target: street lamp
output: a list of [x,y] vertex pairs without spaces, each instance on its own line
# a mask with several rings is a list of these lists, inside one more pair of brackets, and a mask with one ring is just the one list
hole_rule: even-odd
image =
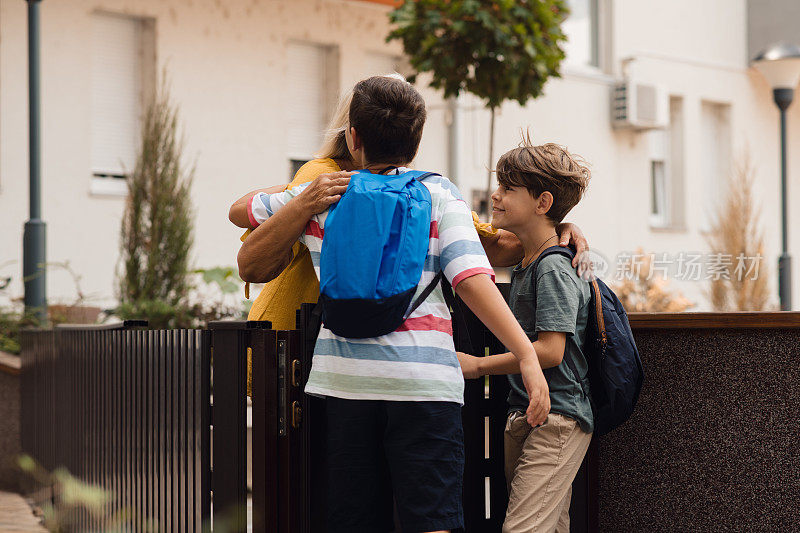
[[791,311],[791,259],[788,253],[787,218],[787,175],[786,152],[786,110],[793,100],[794,90],[800,79],[800,47],[794,44],[780,43],[771,46],[753,59],[753,64],[762,74],[773,89],[773,98],[780,111],[781,161],[781,198],[782,252],[778,262],[779,284],[779,294],[782,311]]
[[25,222],[23,236],[23,274],[25,311],[36,314],[42,324],[47,320],[47,311],[45,270],[46,252],[46,225],[42,218],[41,208],[40,145],[40,78],[39,43],[39,4],[41,0],[28,0],[28,30],[29,102],[29,175],[30,185],[29,220]]

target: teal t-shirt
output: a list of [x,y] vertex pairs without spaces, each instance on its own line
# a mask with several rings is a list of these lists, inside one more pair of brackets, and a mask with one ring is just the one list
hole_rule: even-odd
[[[584,432],[593,432],[594,424],[590,401],[583,391],[589,391],[588,366],[582,348],[584,344],[589,310],[590,286],[578,276],[569,259],[562,255],[554,254],[541,259],[536,277],[536,291],[534,296],[533,263],[524,268],[519,264],[512,271],[509,301],[510,307],[521,326],[531,340],[536,341],[539,331],[560,332],[566,333],[565,358],[572,357],[580,376],[575,376],[564,359],[559,366],[542,370],[550,389],[551,411],[575,419]],[[529,401],[521,376],[517,374],[509,376],[511,390],[508,399],[510,410],[526,410]]]

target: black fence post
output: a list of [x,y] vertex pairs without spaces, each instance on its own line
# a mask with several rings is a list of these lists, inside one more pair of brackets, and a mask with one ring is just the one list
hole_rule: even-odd
[[323,533],[326,529],[324,439],[325,401],[306,395],[303,391],[310,371],[313,348],[317,333],[311,315],[314,305],[304,304],[298,312],[297,330],[271,331],[252,331],[250,339],[253,367],[253,531],[273,533]]
[[246,531],[247,521],[246,511],[247,501],[246,472],[247,465],[246,442],[246,355],[250,340],[250,329],[268,329],[272,325],[268,322],[217,321],[209,324],[212,334],[212,396],[213,400],[212,419],[213,433],[212,484],[215,528],[219,524],[224,524],[225,530],[231,532]]
[[197,476],[194,481],[194,499],[195,505],[199,506],[199,512],[193,516],[200,518],[195,531],[210,531],[211,525],[211,434],[210,430],[212,417],[211,394],[211,331],[202,331],[200,357],[195,359],[194,373],[199,382],[194,391],[196,406],[200,408],[195,418],[194,437],[195,441],[194,450],[195,472]]
[[278,369],[276,363],[276,332],[272,330],[255,330],[251,332],[252,376],[252,473],[253,509],[253,533],[276,531],[279,518],[278,511],[279,492],[278,481],[278,452],[279,420],[277,395],[278,387]]

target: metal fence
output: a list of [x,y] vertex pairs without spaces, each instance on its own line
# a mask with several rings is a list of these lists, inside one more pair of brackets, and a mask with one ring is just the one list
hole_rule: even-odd
[[[247,494],[245,490],[246,442],[238,437],[244,435],[246,356],[249,347],[252,357],[253,531],[305,533],[325,532],[325,401],[302,393],[310,370],[316,332],[310,330],[313,305],[305,304],[298,311],[296,331],[275,331],[258,322],[221,322],[212,324],[214,352],[213,373],[215,382],[214,479],[215,509],[224,510],[226,523],[237,530],[244,521]],[[465,404],[462,414],[465,441],[464,504],[466,532],[500,532],[507,504],[507,495],[503,461],[503,434],[507,409],[508,380],[503,376],[491,376],[487,387],[482,379],[465,383]],[[573,485],[571,528],[574,533],[597,530],[597,508],[594,504],[597,484],[593,445]],[[504,352],[504,346],[465,308],[459,310],[466,320],[454,323],[454,341],[458,349],[480,355]],[[223,412],[231,414],[224,421],[216,422],[223,397],[226,402]]]
[[[246,362],[249,351],[252,357],[252,527],[255,532],[325,532],[325,402],[302,393],[310,370],[315,334],[309,330],[312,305],[304,305],[298,312],[297,330],[273,331],[268,322],[223,321],[210,324],[209,329],[160,331],[135,329],[142,324],[128,323],[115,329],[87,327],[28,332],[24,337],[22,382],[23,448],[49,469],[62,465],[80,478],[108,489],[115,495],[105,514],[128,513],[132,519],[124,524],[123,531],[197,531],[245,531],[248,523]],[[506,410],[507,380],[501,376],[489,379],[467,381],[462,415],[465,439],[464,506],[467,532],[500,532],[507,501],[503,464],[503,433]],[[597,513],[590,506],[597,482],[584,464],[573,488],[572,531],[595,530]],[[453,324],[456,347],[480,355],[504,349],[473,315],[465,311],[466,325]],[[99,526],[85,513],[80,514],[75,530],[93,529]]]
[[[131,322],[115,328],[59,327],[52,331],[26,332],[23,339],[22,366],[22,445],[47,471],[63,467],[80,480],[101,486],[112,494],[101,515],[123,520],[128,531],[199,531],[210,515],[209,434],[209,333],[202,331],[178,330],[164,331],[132,329],[142,323]],[[72,518],[75,530],[101,530],[110,526],[80,509]]]

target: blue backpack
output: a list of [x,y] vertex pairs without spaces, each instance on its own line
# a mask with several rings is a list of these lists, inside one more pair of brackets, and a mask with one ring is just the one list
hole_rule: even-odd
[[[595,278],[590,284],[591,292],[590,309],[583,352],[587,359],[590,393],[595,425],[594,434],[600,436],[606,434],[626,421],[631,415],[638,400],[644,378],[643,368],[626,313],[619,299],[605,283]],[[543,251],[536,261],[534,272],[543,258],[553,254],[561,254],[572,260],[576,253],[570,248],[554,246]],[[577,368],[571,357],[566,357],[565,361],[572,372],[581,383]]]
[[408,171],[395,175],[384,175],[361,171],[352,175],[347,189],[339,201],[331,206],[326,220],[320,260],[320,292],[319,305],[323,324],[336,335],[349,338],[364,338],[381,336],[396,330],[430,293],[441,278],[440,272],[415,302],[411,304],[422,274],[429,246],[431,218],[431,195],[421,179],[437,174],[419,171]]

